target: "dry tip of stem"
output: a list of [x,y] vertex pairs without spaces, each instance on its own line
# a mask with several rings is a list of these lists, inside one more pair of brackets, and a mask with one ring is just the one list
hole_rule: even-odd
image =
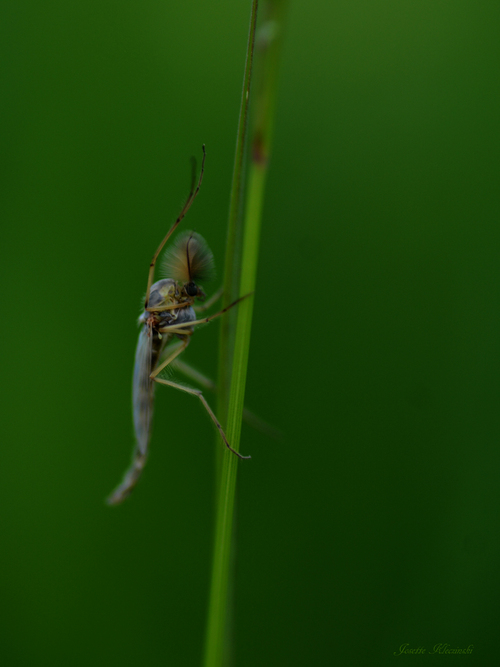
[[257,131],[253,139],[252,144],[252,159],[255,164],[262,167],[266,167],[268,162],[268,157],[265,145],[264,138],[261,132]]

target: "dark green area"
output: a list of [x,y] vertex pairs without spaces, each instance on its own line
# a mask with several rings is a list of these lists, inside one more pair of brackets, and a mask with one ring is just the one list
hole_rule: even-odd
[[[282,64],[272,161],[267,188],[246,404],[287,435],[276,443],[244,427],[241,450],[253,456],[239,467],[234,636],[234,666],[385,665],[398,662],[496,664],[500,595],[499,481],[500,305],[499,271],[500,63],[500,6],[487,0],[359,2],[292,2]],[[0,9],[1,79],[2,300],[3,304],[0,483],[0,663],[6,666],[198,666],[201,661],[210,569],[214,488],[214,432],[197,400],[163,386],[158,389],[151,457],[141,483],[126,505],[112,510],[103,503],[127,467],[132,450],[130,387],[138,315],[151,255],[178,212],[189,187],[189,157],[207,144],[206,177],[184,226],[206,236],[221,267],[250,3],[8,2]],[[216,374],[217,323],[196,333],[185,359],[210,375]],[[474,650],[470,656],[393,656],[405,644],[430,651],[437,642]]]

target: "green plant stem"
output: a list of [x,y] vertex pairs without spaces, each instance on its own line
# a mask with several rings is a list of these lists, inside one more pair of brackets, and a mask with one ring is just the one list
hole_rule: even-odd
[[[221,667],[223,658],[226,634],[229,579],[235,490],[237,457],[226,451],[222,456],[222,470],[218,464],[216,472],[216,487],[218,491],[212,572],[204,661],[205,667]],[[248,115],[258,7],[259,0],[252,0],[252,5],[243,85],[240,109],[230,202],[225,263],[224,297],[224,306],[228,305],[239,291],[240,271],[241,212],[243,196],[243,175],[245,150],[248,124]],[[229,435],[227,419],[231,381],[232,360],[236,331],[234,314],[230,311],[225,319],[221,321],[219,352],[218,385],[218,406],[219,418]],[[216,450],[221,451],[219,442]]]
[[[286,0],[269,0],[266,7],[266,21],[262,27],[264,32],[260,50],[260,78],[253,116],[254,120],[251,139],[251,159],[248,173],[243,238],[239,279],[239,296],[255,291],[263,200],[275,106],[278,58]],[[213,563],[205,655],[205,667],[221,667],[223,662],[226,634],[234,506],[238,458],[226,450],[223,455],[218,495]],[[226,435],[233,448],[239,452],[242,416],[248,363],[254,298],[250,296],[238,305],[235,333],[231,336],[231,328],[221,336],[221,356],[222,372],[230,380],[229,401],[227,410]],[[248,95],[245,91],[250,89],[253,42],[252,32],[255,28],[257,1],[254,0],[245,78],[235,163],[235,170],[230,211],[230,235],[232,228],[237,239],[237,223],[243,192],[240,182],[243,164],[237,162],[245,145],[245,135]],[[226,255],[226,274],[234,281],[239,258],[236,239],[231,244],[231,256]],[[226,393],[219,399],[219,406],[227,405]],[[227,381],[223,387],[227,392]]]
[[[244,190],[243,182],[244,178],[244,159],[248,125],[248,116],[252,76],[256,26],[259,0],[253,0],[252,4],[243,84],[240,108],[230,201],[226,244],[223,292],[223,302],[224,308],[237,298],[240,280],[240,267],[242,227],[242,218],[241,213]],[[220,326],[218,376],[218,415],[222,424],[226,424],[235,333],[235,312],[229,311],[226,317],[222,319]]]
[[[226,622],[227,597],[230,563],[235,490],[237,474],[238,458],[226,450],[223,459],[216,524],[214,557],[205,667],[221,667],[224,647],[224,638]],[[253,307],[253,296],[240,303],[237,321],[237,334],[234,350],[232,377],[226,434],[234,450],[239,451],[240,436]],[[257,166],[251,172],[247,202],[243,248],[241,286],[242,293],[252,292],[255,284],[265,170]]]

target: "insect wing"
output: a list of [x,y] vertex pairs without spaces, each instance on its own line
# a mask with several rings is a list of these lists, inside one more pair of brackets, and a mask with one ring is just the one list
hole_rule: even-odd
[[107,502],[110,505],[117,505],[123,502],[130,494],[135,486],[141,475],[142,471],[147,459],[147,455],[142,455],[139,451],[138,447],[136,445],[134,452],[133,460],[131,465],[125,474],[122,481],[112,494],[108,497]]
[[140,453],[144,456],[147,452],[150,436],[153,411],[153,382],[150,378],[152,367],[152,353],[153,333],[151,327],[144,325],[140,332],[136,350],[133,380],[133,412],[134,426],[137,444]]

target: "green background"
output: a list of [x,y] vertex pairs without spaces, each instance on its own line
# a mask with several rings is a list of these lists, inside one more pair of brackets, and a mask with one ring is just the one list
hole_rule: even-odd
[[[286,435],[277,443],[245,427],[240,450],[253,458],[239,465],[233,665],[377,665],[444,662],[445,656],[393,656],[402,643],[431,650],[435,643],[474,647],[472,655],[447,659],[485,666],[497,662],[500,588],[499,489],[500,292],[499,287],[500,4],[492,0],[306,1],[291,3],[284,45],[272,158],[266,194],[246,403]],[[206,236],[221,268],[250,7],[249,2],[94,2],[4,2],[1,11],[1,265],[3,306],[0,471],[0,662],[4,666],[200,665],[210,577],[216,439],[210,422],[195,399],[165,387],[158,388],[151,458],[139,487],[123,507],[109,508],[102,502],[122,477],[132,450],[130,387],[139,311],[151,255],[179,210],[189,186],[189,157],[207,144],[206,178],[185,225]],[[218,323],[198,331],[185,358],[209,375],[215,375]]]

